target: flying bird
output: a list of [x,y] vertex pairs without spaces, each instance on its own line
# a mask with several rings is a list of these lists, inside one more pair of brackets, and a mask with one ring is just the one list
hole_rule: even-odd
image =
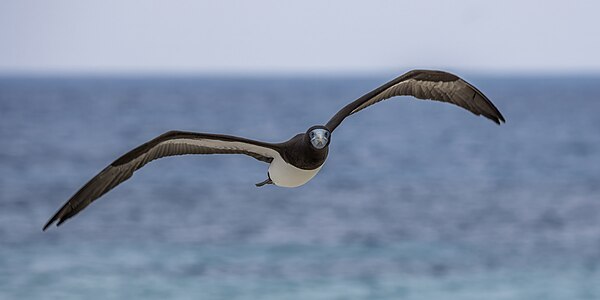
[[280,143],[270,143],[227,135],[178,131],[169,131],[143,144],[120,157],[95,176],[73,195],[49,220],[42,229],[45,230],[55,222],[59,225],[77,214],[97,199],[131,177],[134,172],[153,160],[170,156],[193,154],[244,154],[269,164],[266,180],[255,185],[259,187],[270,183],[282,187],[298,187],[308,182],[319,172],[328,156],[328,150],[332,134],[344,119],[378,102],[397,96],[407,96],[450,103],[466,109],[476,115],[481,115],[498,124],[506,121],[501,113],[485,95],[472,85],[455,75],[443,71],[423,70],[412,70],[388,82],[345,106],[339,111],[324,125],[311,126],[305,133],[299,133],[287,141]]

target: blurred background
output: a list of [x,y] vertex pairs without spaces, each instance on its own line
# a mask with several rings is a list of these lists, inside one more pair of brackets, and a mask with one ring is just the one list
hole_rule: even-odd
[[[44,1],[0,1],[0,299],[491,299],[600,299],[600,76],[598,2],[530,1],[483,2],[479,1],[306,1],[290,3],[278,1]],[[58,229],[41,232],[42,224],[84,183],[120,155],[166,131],[175,129],[229,134],[273,142],[283,141],[315,124],[323,124],[343,105],[412,68],[442,69],[456,73],[482,90],[508,119],[501,127],[454,106],[402,97],[383,102],[347,119],[333,136],[329,159],[319,174],[306,185],[293,189],[253,186],[265,179],[267,165],[248,157],[232,155],[187,156],[156,161]]]

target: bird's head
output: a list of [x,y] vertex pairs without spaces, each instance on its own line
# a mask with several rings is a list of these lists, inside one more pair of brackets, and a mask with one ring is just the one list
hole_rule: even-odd
[[325,126],[317,125],[319,126],[314,126],[308,129],[306,134],[310,141],[311,146],[315,149],[319,150],[323,149],[329,145],[330,141],[330,132]]

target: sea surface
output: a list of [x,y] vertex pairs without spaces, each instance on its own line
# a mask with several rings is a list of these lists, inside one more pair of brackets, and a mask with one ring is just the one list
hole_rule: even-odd
[[241,155],[188,156],[163,159],[152,163],[60,227],[41,232],[44,222],[83,184],[120,155],[166,131],[175,129],[236,135],[273,142],[283,141],[315,124],[324,124],[341,107],[392,77],[212,78],[208,76],[171,78],[50,77],[46,78],[4,77],[0,79],[0,299],[438,299],[600,299],[600,76],[522,77],[465,76],[489,97],[508,120],[502,127],[451,105],[402,97],[382,102],[346,119],[333,135],[329,158],[320,173],[306,185],[292,189],[269,186],[258,188],[253,185],[266,179],[267,164]]

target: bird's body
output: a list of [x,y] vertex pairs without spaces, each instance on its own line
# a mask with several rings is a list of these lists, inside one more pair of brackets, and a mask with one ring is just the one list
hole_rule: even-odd
[[328,140],[323,144],[321,149],[314,148],[310,141],[310,135],[313,130],[327,130],[322,126],[313,126],[305,133],[298,134],[286,142],[280,144],[280,152],[275,157],[271,163],[268,170],[268,175],[274,185],[285,187],[297,187],[306,183],[316,175],[324,164],[328,154]]
[[352,102],[340,110],[324,125],[311,126],[305,133],[297,134],[287,141],[280,143],[268,143],[227,135],[174,131],[170,131],[130,151],[116,160],[94,177],[69,199],[44,226],[44,230],[57,220],[57,226],[77,214],[91,203],[132,176],[134,172],[153,160],[169,156],[192,154],[244,154],[269,164],[267,180],[255,185],[272,184],[283,187],[298,187],[310,181],[321,169],[327,158],[332,133],[345,118],[365,108],[388,98],[404,95],[450,103],[468,110],[477,115],[482,115],[498,124],[505,121],[502,115],[485,95],[467,82],[452,74],[440,71],[413,70],[398,77]]
[[282,187],[297,187],[303,185],[309,181],[319,172],[323,165],[323,164],[313,169],[308,169],[308,170],[299,168],[287,162],[280,156],[277,156],[271,163],[268,169],[268,175],[273,184]]

